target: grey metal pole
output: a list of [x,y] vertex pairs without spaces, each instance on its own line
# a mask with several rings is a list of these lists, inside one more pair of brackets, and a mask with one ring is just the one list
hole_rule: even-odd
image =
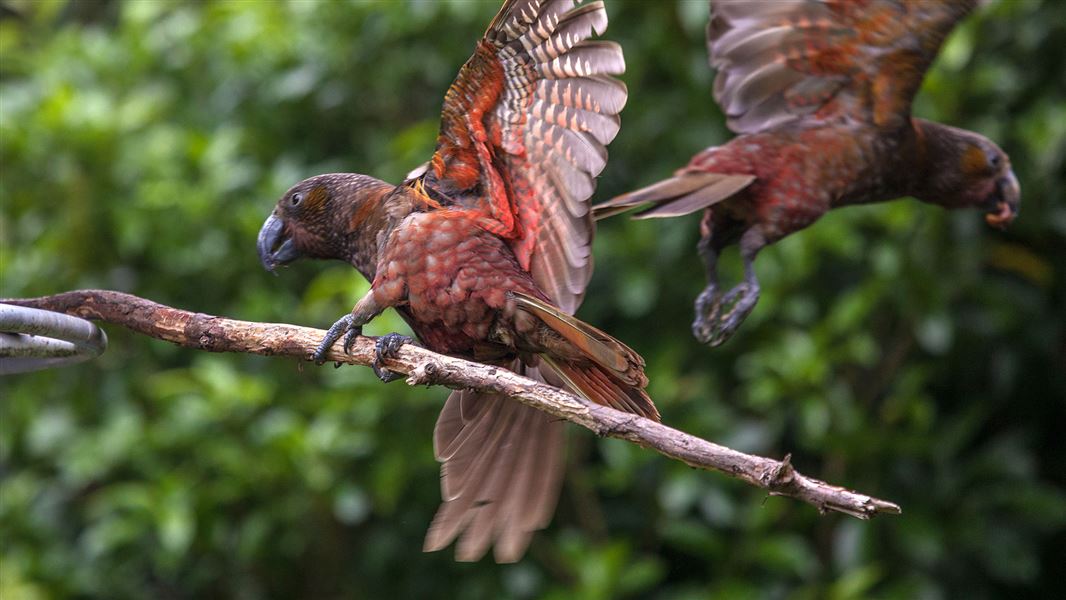
[[107,338],[104,332],[92,323],[81,318],[39,309],[9,305],[0,303],[0,375],[31,371],[73,364],[94,358],[107,348]]

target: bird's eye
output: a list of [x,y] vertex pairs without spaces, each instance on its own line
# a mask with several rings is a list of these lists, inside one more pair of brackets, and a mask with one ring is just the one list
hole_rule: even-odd
[[299,206],[303,199],[303,193],[294,193],[290,199],[290,204],[294,207]]
[[998,170],[1001,165],[1002,161],[1002,156],[998,153],[991,153],[988,160],[990,167],[994,170]]

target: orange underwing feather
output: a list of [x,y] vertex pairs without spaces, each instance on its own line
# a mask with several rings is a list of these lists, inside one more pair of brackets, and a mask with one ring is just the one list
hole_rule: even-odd
[[594,179],[606,165],[606,146],[620,129],[618,115],[628,97],[625,86],[611,76],[624,72],[624,60],[618,44],[587,39],[606,29],[607,15],[601,0],[576,5],[572,0],[508,0],[446,94],[437,149],[423,180],[441,197],[484,214],[483,228],[508,240],[517,258],[556,305],[570,312],[576,309],[592,272],[591,245],[593,230],[589,201],[595,186]]
[[[506,0],[446,95],[436,152],[426,167],[410,175],[449,211],[471,216],[478,227],[505,240],[518,262],[553,303],[569,314],[576,310],[591,275],[592,220],[589,202],[597,176],[606,163],[606,146],[618,132],[618,116],[628,97],[625,85],[612,77],[625,70],[621,50],[616,44],[586,39],[605,30],[608,20],[601,0],[575,6],[574,0]],[[439,550],[458,537],[456,556],[459,560],[478,560],[492,543],[497,562],[512,562],[522,557],[533,531],[546,526],[554,509],[562,474],[562,424],[533,409],[496,396],[458,391],[449,396],[435,430],[435,448],[442,465],[443,502],[426,537],[425,549]],[[516,363],[511,367],[559,386],[567,381],[555,370],[533,368]],[[622,387],[602,390],[602,398],[619,397]]]

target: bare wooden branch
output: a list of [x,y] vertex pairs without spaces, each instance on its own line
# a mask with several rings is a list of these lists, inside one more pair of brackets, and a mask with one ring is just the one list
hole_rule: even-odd
[[[866,520],[880,513],[900,514],[900,506],[802,475],[791,464],[788,456],[782,461],[746,454],[696,437],[642,417],[594,404],[574,394],[500,368],[441,355],[417,346],[406,345],[385,365],[391,370],[407,374],[408,385],[440,385],[502,394],[588,429],[601,436],[624,439],[695,467],[718,471],[768,491],[772,495],[793,497],[815,506],[821,512],[836,511]],[[103,290],[80,290],[40,298],[3,300],[10,304],[40,308],[123,326],[140,333],[186,347],[215,352],[233,352],[292,357],[307,360],[326,333],[322,330],[294,325],[240,321],[172,308],[128,294]],[[327,359],[348,364],[371,365],[376,357],[373,338],[359,338],[348,356],[335,345]]]

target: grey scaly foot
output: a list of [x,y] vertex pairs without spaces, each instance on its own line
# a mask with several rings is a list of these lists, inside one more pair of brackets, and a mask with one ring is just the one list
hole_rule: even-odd
[[712,285],[708,285],[699,295],[695,302],[695,318],[692,324],[692,331],[694,336],[702,343],[708,343],[711,336],[711,330],[712,324],[710,320],[712,313],[717,313],[721,299],[721,295],[718,291],[716,286]]
[[322,342],[321,342],[312,356],[314,362],[318,365],[324,364],[326,356],[333,345],[343,334],[345,336],[344,345],[344,350],[346,354],[350,351],[351,344],[356,336],[361,335],[362,326],[353,326],[354,320],[352,315],[348,314],[337,321],[331,326]]
[[376,359],[372,366],[373,371],[382,382],[387,383],[403,377],[403,374],[394,372],[387,369],[383,363],[385,358],[396,358],[398,350],[404,345],[410,343],[414,343],[414,339],[408,336],[396,333],[390,333],[378,338],[376,344]]
[[731,290],[714,305],[707,316],[705,324],[706,339],[700,339],[712,347],[719,346],[732,337],[741,324],[752,311],[758,300],[760,291],[758,287],[745,282],[738,285]]

